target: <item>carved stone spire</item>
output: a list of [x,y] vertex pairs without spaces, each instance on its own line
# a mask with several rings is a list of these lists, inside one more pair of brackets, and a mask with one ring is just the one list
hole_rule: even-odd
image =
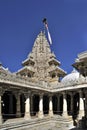
[[58,82],[58,76],[63,76],[65,74],[64,70],[63,70],[57,66],[61,65],[59,64],[61,63],[57,60],[56,59],[56,55],[55,57],[54,53],[52,53],[48,42],[46,38],[44,33],[42,32],[40,32],[40,33],[35,40],[31,53],[30,52],[26,60],[22,62],[22,63],[24,67],[20,70],[17,72],[20,73],[22,76],[23,74],[26,75],[28,78],[30,74],[31,76],[30,75],[31,79],[33,79],[37,81],[45,81],[50,82],[51,79],[55,77],[53,76],[54,74],[57,79]]

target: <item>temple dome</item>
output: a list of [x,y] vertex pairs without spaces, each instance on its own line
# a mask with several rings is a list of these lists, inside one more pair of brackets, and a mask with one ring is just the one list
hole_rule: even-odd
[[77,83],[79,79],[79,72],[78,72],[74,69],[71,73],[65,76],[61,81],[62,83],[66,84],[70,84]]

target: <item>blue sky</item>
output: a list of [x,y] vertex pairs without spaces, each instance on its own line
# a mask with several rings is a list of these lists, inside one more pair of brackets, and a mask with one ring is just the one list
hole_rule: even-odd
[[87,50],[87,0],[35,0],[0,0],[0,63],[1,61],[4,67],[8,67],[11,72],[15,72],[16,71],[22,67],[21,65],[22,61],[26,59],[28,54],[32,49],[33,44],[35,39],[41,30],[43,30],[43,25],[42,20],[45,16],[47,19],[49,28],[53,43],[51,46],[52,52],[53,50],[57,58],[61,63],[61,67],[68,73],[72,72],[72,67],[71,65],[73,64],[78,53],[82,52]]

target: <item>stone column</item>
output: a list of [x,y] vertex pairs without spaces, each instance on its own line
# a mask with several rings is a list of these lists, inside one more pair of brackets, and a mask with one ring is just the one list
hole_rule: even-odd
[[87,92],[85,90],[85,115],[87,119]]
[[30,110],[32,116],[33,114],[33,95],[31,93],[30,102]]
[[82,91],[79,91],[79,111],[78,118],[81,119],[84,115],[84,103]]
[[40,94],[40,98],[39,105],[39,110],[38,117],[41,118],[44,116],[43,113],[43,94]]
[[67,102],[66,97],[66,93],[64,91],[63,96],[63,111],[62,116],[67,117],[68,116],[67,111]]
[[25,116],[23,117],[27,118],[30,118],[31,117],[30,114],[30,97],[29,93],[26,93],[25,96],[26,99],[25,104]]
[[21,105],[20,102],[20,93],[15,93],[16,101],[17,99],[16,108],[16,117],[21,117],[21,113],[20,106]]
[[49,98],[49,116],[53,116],[53,106],[52,99],[52,95],[50,95]]

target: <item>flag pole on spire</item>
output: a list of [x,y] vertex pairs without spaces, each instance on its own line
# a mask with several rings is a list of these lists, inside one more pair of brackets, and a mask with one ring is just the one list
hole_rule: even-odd
[[50,44],[52,44],[52,40],[51,37],[48,26],[47,19],[45,17],[43,20],[44,25],[47,30],[48,38]]

